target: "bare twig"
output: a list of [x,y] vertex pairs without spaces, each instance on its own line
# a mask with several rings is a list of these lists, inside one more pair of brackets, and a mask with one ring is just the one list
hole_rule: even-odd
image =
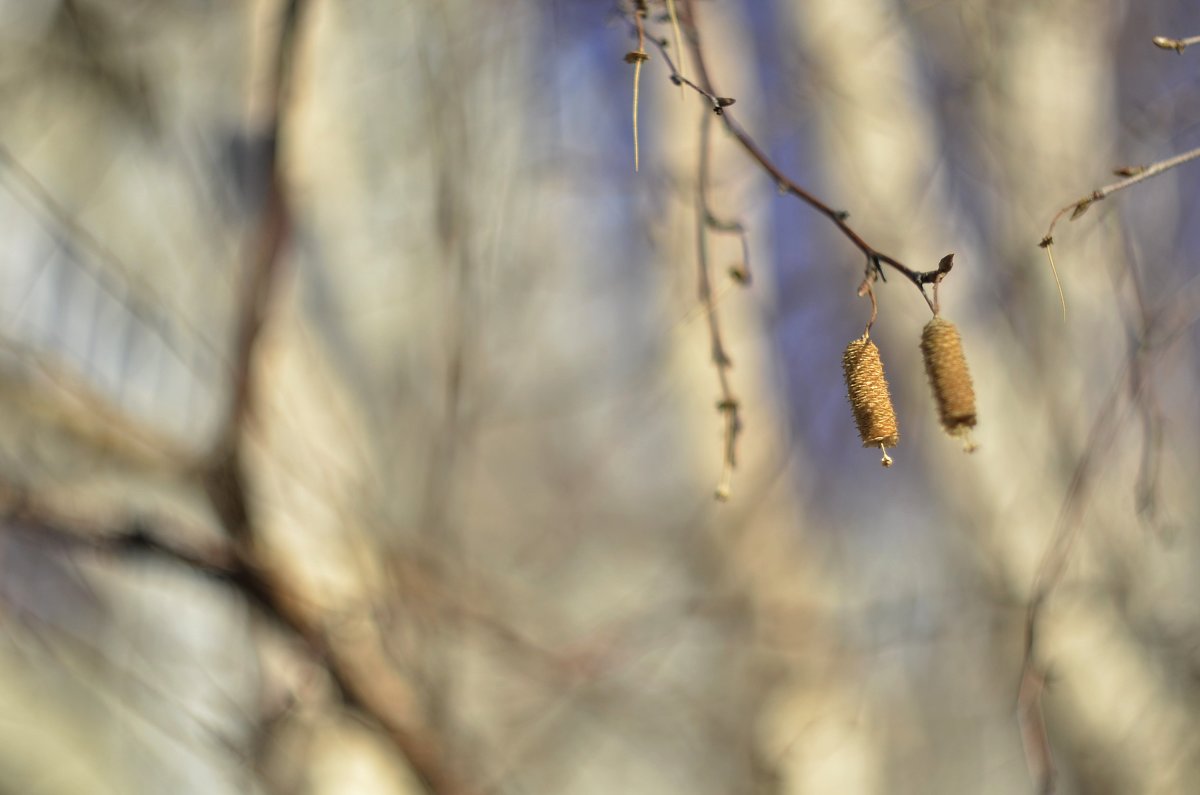
[[781,192],[794,196],[830,220],[868,259],[872,266],[882,271],[884,265],[898,272],[917,287],[932,311],[932,300],[924,288],[939,275],[940,270],[920,271],[914,270],[895,258],[873,247],[847,223],[849,213],[835,209],[798,184],[784,173],[736,120],[728,109],[735,102],[732,98],[720,96],[716,91],[708,71],[698,30],[694,0],[682,0],[683,26],[698,79],[696,83],[681,74],[667,52],[663,41],[651,36],[650,40],[661,52],[669,68],[672,82],[690,87],[706,99],[716,115],[720,116],[725,127],[753,160],[775,181]]
[[731,495],[733,470],[737,467],[736,444],[742,428],[739,402],[733,392],[728,372],[732,367],[732,361],[725,349],[712,284],[707,243],[707,235],[712,217],[707,208],[707,194],[710,175],[711,139],[711,115],[705,112],[701,119],[696,203],[697,257],[699,298],[707,316],[710,338],[711,358],[717,373],[720,395],[717,408],[724,418],[724,434],[722,472],[713,496],[720,501],[727,501]]
[[1113,194],[1177,167],[1200,157],[1200,146],[1181,154],[1144,166],[1123,168],[1117,171],[1125,178],[1099,188],[1087,195],[1062,207],[1053,217],[1045,235],[1038,245],[1047,252],[1048,260],[1057,286],[1065,320],[1066,316],[1066,308],[1065,299],[1052,252],[1054,241],[1053,233],[1058,222],[1069,213],[1069,220],[1073,221],[1081,216],[1094,204],[1105,199]]
[[1102,200],[1115,193],[1200,157],[1200,147],[1146,166],[1121,169],[1121,173],[1126,174],[1125,178],[1097,189],[1085,196],[1064,206],[1054,215],[1045,235],[1039,245],[1044,248],[1052,244],[1055,226],[1064,215],[1070,212],[1070,220],[1074,220],[1081,216],[1095,203]]
[[1064,323],[1067,318],[1067,310],[1064,292],[1053,255],[1053,247],[1051,239],[1047,238],[1042,245],[1046,253],[1053,278],[1055,282],[1062,311]]

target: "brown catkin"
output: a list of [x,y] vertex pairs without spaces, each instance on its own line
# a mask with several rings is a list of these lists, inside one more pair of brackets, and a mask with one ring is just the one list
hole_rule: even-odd
[[865,447],[881,447],[884,451],[884,466],[890,465],[891,459],[886,456],[886,448],[898,445],[898,428],[878,348],[865,334],[847,345],[843,358],[843,366],[848,395],[860,436]]
[[963,351],[960,336],[955,325],[936,315],[925,326],[922,335],[921,346],[925,367],[936,401],[941,424],[948,434],[966,439],[969,449],[974,449],[968,438],[969,431],[977,423],[974,390]]

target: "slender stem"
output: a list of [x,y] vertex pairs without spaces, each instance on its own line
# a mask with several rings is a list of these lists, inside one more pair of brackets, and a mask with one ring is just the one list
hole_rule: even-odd
[[1051,243],[1044,246],[1053,277],[1056,284],[1064,321],[1065,322],[1067,318],[1067,310],[1065,300],[1065,296],[1062,285],[1052,253],[1053,247]]
[[1063,216],[1070,212],[1070,221],[1080,217],[1094,203],[1105,199],[1111,195],[1191,161],[1200,158],[1200,147],[1188,151],[1143,167],[1131,169],[1133,173],[1121,180],[1099,188],[1087,195],[1062,207],[1054,216],[1040,245],[1046,247],[1053,243],[1053,233],[1056,225]]
[[1058,291],[1064,319],[1066,321],[1066,305],[1062,286],[1053,256],[1054,231],[1058,222],[1069,213],[1069,220],[1075,220],[1085,213],[1094,203],[1101,201],[1114,194],[1200,157],[1200,146],[1193,149],[1146,166],[1121,170],[1128,175],[1118,181],[1098,188],[1087,195],[1062,207],[1055,213],[1039,246],[1045,250]]
[[741,430],[740,404],[733,391],[728,372],[732,365],[732,361],[725,349],[717,309],[717,302],[713,291],[707,244],[707,234],[713,219],[707,208],[707,195],[710,176],[711,136],[711,116],[707,112],[701,117],[696,206],[697,260],[699,297],[708,321],[712,361],[717,373],[720,395],[718,409],[724,418],[725,424],[722,463],[722,474],[713,495],[719,500],[726,501],[731,495],[732,477],[736,464],[736,443]]
[[639,151],[638,118],[640,78],[642,65],[648,58],[645,49],[645,34],[643,20],[645,13],[644,4],[639,4],[633,12],[637,32],[638,42],[637,50],[626,55],[626,61],[634,65],[634,76],[632,114],[632,121],[635,167],[635,172],[639,171],[640,156]]
[[640,76],[643,61],[639,60],[635,63],[632,119],[635,163],[635,172],[640,171],[640,160],[638,134],[638,108]]

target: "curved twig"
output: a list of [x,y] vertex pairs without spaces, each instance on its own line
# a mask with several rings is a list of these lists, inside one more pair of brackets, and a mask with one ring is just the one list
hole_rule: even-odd
[[917,287],[932,312],[935,307],[924,286],[934,283],[935,279],[946,274],[951,266],[945,257],[937,269],[926,271],[918,271],[869,244],[848,222],[849,213],[833,208],[789,177],[765,152],[752,137],[737,121],[728,109],[736,100],[716,93],[705,59],[696,22],[696,13],[693,0],[682,0],[685,34],[698,81],[694,82],[681,74],[667,51],[666,42],[653,36],[649,37],[662,55],[669,69],[672,82],[690,87],[707,100],[715,114],[720,116],[725,127],[752,159],[775,181],[781,192],[792,195],[829,219],[847,239],[853,243],[883,275],[882,266],[886,265],[900,274]]
[[1125,167],[1116,171],[1123,179],[1096,189],[1089,194],[1060,208],[1053,217],[1044,236],[1038,245],[1046,251],[1049,263],[1058,291],[1064,318],[1066,320],[1066,304],[1061,283],[1053,256],[1054,232],[1057,223],[1069,213],[1069,222],[1081,217],[1094,204],[1105,199],[1113,194],[1170,170],[1200,157],[1200,146],[1193,149],[1166,159],[1145,166]]

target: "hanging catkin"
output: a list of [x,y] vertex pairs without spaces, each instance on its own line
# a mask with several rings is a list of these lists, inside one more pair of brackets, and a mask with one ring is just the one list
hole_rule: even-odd
[[936,315],[923,329],[921,346],[925,367],[935,398],[941,423],[946,432],[964,440],[964,448],[970,452],[975,447],[969,437],[970,429],[976,425],[975,395],[962,347],[960,336],[955,325]]
[[886,447],[895,447],[898,443],[898,432],[896,420],[878,349],[869,338],[865,335],[847,345],[843,358],[843,368],[849,398],[859,433],[865,447],[879,446],[883,452],[883,466],[890,466],[892,462],[886,451]]

